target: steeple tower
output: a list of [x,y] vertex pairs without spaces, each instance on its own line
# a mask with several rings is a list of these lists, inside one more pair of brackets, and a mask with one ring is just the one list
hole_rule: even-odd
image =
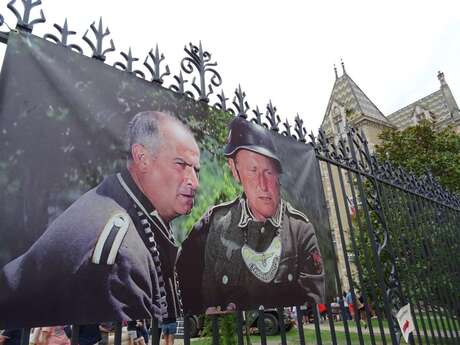
[[357,85],[346,72],[345,65],[342,58],[340,62],[343,73],[339,78],[335,65],[334,70],[336,78],[331,94],[321,127],[325,131],[327,135],[335,137],[343,136],[347,125],[363,129],[368,137],[371,149],[379,140],[377,135],[385,128],[392,128],[394,127],[377,107]]
[[460,112],[458,106],[452,93],[445,79],[444,73],[440,71],[439,71],[437,75],[438,79],[439,80],[441,85],[440,89],[446,101],[448,108],[449,111],[452,118],[460,118]]

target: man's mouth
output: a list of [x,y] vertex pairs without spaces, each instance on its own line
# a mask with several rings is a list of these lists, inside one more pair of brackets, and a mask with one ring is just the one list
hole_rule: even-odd
[[273,199],[269,196],[259,196],[259,199],[265,202],[268,202],[272,200]]
[[181,197],[185,199],[192,200],[194,199],[195,195],[196,194],[180,194]]

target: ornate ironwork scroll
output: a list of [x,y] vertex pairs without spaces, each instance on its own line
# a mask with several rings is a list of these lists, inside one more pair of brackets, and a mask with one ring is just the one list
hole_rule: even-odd
[[[185,73],[190,74],[196,69],[198,73],[199,84],[196,83],[196,77],[193,78],[192,82],[192,86],[198,94],[198,101],[210,102],[208,97],[213,93],[213,86],[218,87],[223,83],[220,75],[214,67],[217,66],[217,62],[211,62],[211,54],[208,52],[203,50],[202,45],[200,40],[198,47],[189,42],[189,47],[185,46],[184,49],[187,54],[183,59],[181,63],[181,68]],[[211,74],[208,85],[206,75],[208,74]]]

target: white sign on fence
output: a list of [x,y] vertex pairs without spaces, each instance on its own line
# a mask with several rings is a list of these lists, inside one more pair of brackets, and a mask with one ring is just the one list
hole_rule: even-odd
[[414,331],[414,326],[413,319],[411,313],[410,304],[406,304],[408,305],[403,306],[398,312],[396,316],[398,320],[399,325],[406,343],[409,343],[409,337],[410,333]]

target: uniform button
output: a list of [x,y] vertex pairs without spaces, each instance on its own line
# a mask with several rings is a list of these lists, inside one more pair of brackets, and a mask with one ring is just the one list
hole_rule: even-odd
[[263,234],[265,232],[265,228],[263,226],[260,230],[261,233]]
[[291,281],[293,280],[293,276],[290,272],[288,275],[288,281],[292,282]]
[[228,282],[228,280],[229,280],[227,275],[223,275],[222,280],[222,282],[225,286]]
[[119,228],[123,227],[124,223],[124,220],[120,217],[116,218],[115,218],[113,223],[114,225],[115,226]]

